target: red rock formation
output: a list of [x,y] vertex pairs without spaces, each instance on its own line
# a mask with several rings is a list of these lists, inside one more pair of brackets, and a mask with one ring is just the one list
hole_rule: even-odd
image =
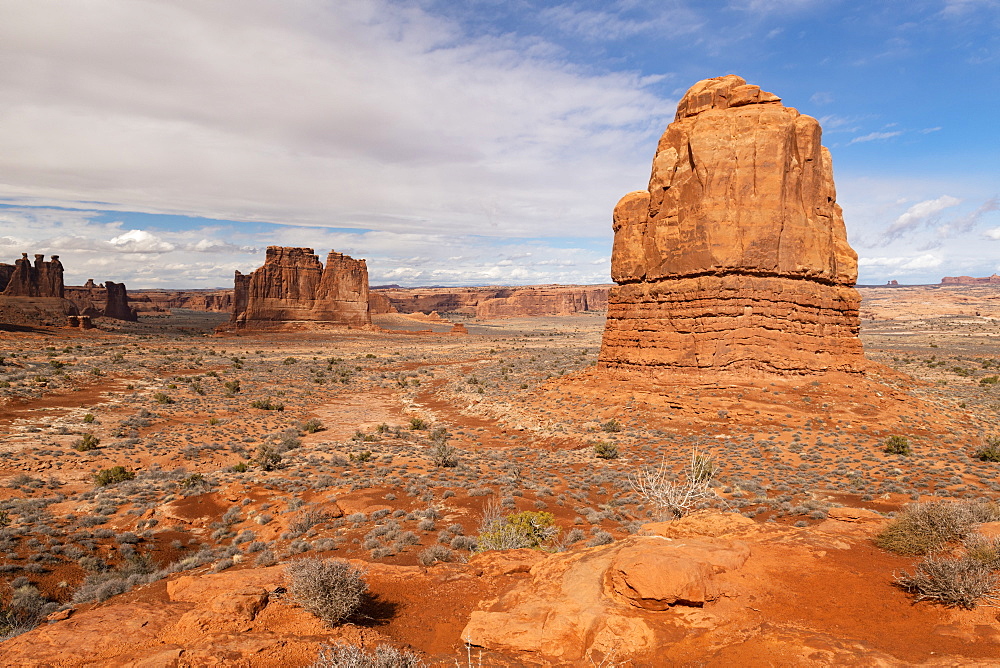
[[3,295],[14,297],[46,297],[60,298],[64,297],[63,268],[58,255],[53,255],[50,261],[44,261],[44,254],[35,254],[34,266],[28,259],[27,253],[22,253],[22,258],[15,261],[15,265],[0,264],[0,289]]
[[133,322],[137,320],[137,311],[130,306],[128,293],[124,284],[107,281],[103,284],[96,284],[90,278],[84,286],[66,286],[64,292],[67,299],[71,302],[73,311],[80,315],[91,317],[104,317]]
[[773,374],[857,371],[863,358],[859,332],[856,253],[848,245],[840,207],[836,203],[829,151],[820,145],[821,131],[817,121],[781,104],[780,99],[733,75],[698,82],[681,100],[676,117],[659,141],[647,190],[627,194],[615,207],[612,277],[618,285],[611,290],[599,366],[607,370],[656,372],[727,371]]
[[332,251],[328,256],[326,266],[321,263],[311,248],[268,247],[264,265],[246,277],[236,271],[234,293],[234,308],[231,321],[238,327],[266,326],[286,322],[321,322],[355,326],[371,324],[368,302],[368,280],[366,262]]
[[943,277],[941,281],[941,285],[1000,285],[1000,275],[994,274],[990,277],[972,277],[968,276],[948,277]]
[[606,309],[608,286],[580,286],[543,285],[539,286],[504,287],[445,288],[400,288],[380,289],[376,294],[384,295],[398,313],[432,312],[455,313],[487,319],[523,316],[567,315],[584,311],[598,311]]
[[371,315],[380,314],[398,313],[396,309],[385,295],[373,291],[369,293],[369,311]]
[[173,309],[186,309],[210,312],[231,313],[233,309],[234,290],[228,289],[205,290],[129,290],[129,297],[130,303],[134,304],[140,312],[168,312]]

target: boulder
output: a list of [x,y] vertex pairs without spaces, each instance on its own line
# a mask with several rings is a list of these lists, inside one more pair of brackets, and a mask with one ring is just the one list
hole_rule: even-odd
[[859,332],[856,253],[848,246],[841,208],[837,205],[829,151],[820,144],[821,131],[817,120],[782,105],[779,98],[733,75],[698,82],[680,101],[675,120],[659,140],[647,189],[625,195],[614,209],[612,275],[617,285],[611,289],[599,367],[610,371],[662,373],[715,371],[770,375],[805,374],[832,371],[860,372],[863,358]]

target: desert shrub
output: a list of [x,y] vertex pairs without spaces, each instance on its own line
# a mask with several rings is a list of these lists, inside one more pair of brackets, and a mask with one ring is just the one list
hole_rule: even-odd
[[258,448],[253,463],[265,471],[272,471],[278,469],[281,465],[282,456],[272,445],[266,444],[261,444]]
[[875,544],[881,548],[901,554],[910,555],[928,554],[951,542],[965,539],[979,523],[1000,520],[1000,506],[992,502],[967,501],[963,502],[942,501],[908,504],[875,538]]
[[701,504],[717,497],[715,490],[710,485],[718,470],[711,458],[693,450],[683,482],[670,474],[668,461],[664,458],[657,469],[643,468],[629,478],[630,486],[645,502],[653,505],[660,509],[661,513],[673,519],[681,517],[689,513]]
[[432,463],[437,467],[448,468],[456,467],[459,464],[458,449],[448,445],[445,441],[440,441],[433,444],[430,448],[430,454]]
[[191,490],[197,488],[206,486],[208,483],[207,479],[201,473],[194,473],[184,478],[178,482],[179,487],[184,490]]
[[418,417],[412,417],[409,421],[409,428],[412,430],[422,430],[427,429],[428,425],[426,421]]
[[426,665],[417,655],[411,652],[384,645],[377,646],[372,654],[367,653],[359,647],[343,644],[323,645],[315,662],[309,668],[421,668]]
[[241,473],[245,472],[249,470],[249,465],[245,462],[239,462],[228,469],[232,472]]
[[975,608],[978,603],[986,601],[993,602],[998,600],[995,594],[998,583],[998,575],[986,564],[967,555],[957,558],[949,558],[938,555],[931,555],[920,561],[912,574],[904,572],[894,577],[897,585],[908,591],[917,595],[916,600],[933,600],[950,607]]
[[898,435],[892,435],[885,439],[884,444],[884,452],[888,454],[896,454],[906,456],[912,455],[912,450],[907,437]]
[[601,425],[601,429],[605,432],[612,433],[616,432],[620,432],[622,428],[621,423],[615,419],[611,419]]
[[231,395],[237,394],[241,391],[240,382],[238,379],[228,381],[224,382],[224,387],[227,393]]
[[96,419],[94,415],[90,413],[88,413],[83,417],[83,422],[89,424],[95,422]]
[[84,433],[82,437],[75,442],[73,446],[75,450],[82,452],[94,450],[98,448],[100,441],[100,439],[91,433]]
[[987,566],[992,570],[1000,570],[1000,538],[994,537],[987,537],[977,533],[972,533],[964,541],[965,552],[966,556],[982,563]]
[[289,524],[289,531],[296,535],[301,535],[313,527],[330,519],[330,515],[324,511],[319,509],[305,509],[298,513]]
[[305,609],[314,614],[330,626],[343,622],[358,610],[367,591],[367,585],[363,578],[364,572],[352,566],[346,560],[332,559],[306,558],[292,562],[285,570],[290,582],[289,590],[294,599]]
[[136,473],[119,465],[101,471],[94,475],[95,483],[99,486],[105,486],[131,480],[136,477]]
[[316,433],[324,428],[321,422],[317,419],[313,418],[302,423],[300,427],[303,432],[308,433]]
[[542,511],[524,511],[504,516],[500,515],[499,506],[490,503],[484,512],[480,532],[477,538],[477,551],[502,550],[524,548],[539,548],[559,533],[559,528],[554,525],[554,516],[550,513]]
[[991,376],[987,376],[980,379],[980,384],[985,386],[988,385],[994,385],[1000,383],[1000,376],[996,375]]
[[0,642],[29,631],[42,623],[45,617],[56,609],[58,605],[47,600],[36,587],[26,582],[26,578],[19,578],[12,583],[13,591],[10,601],[7,605],[0,605]]
[[272,402],[269,397],[268,399],[258,399],[251,402],[250,407],[264,410],[284,411],[284,403]]
[[153,395],[153,399],[158,403],[163,405],[175,403],[175,400],[165,393],[162,392],[158,392]]
[[1000,462],[1000,437],[989,437],[985,446],[984,446],[977,451],[974,456],[981,461],[996,462]]
[[144,556],[131,558],[115,570],[107,571],[97,571],[86,577],[78,590],[73,594],[72,601],[77,604],[95,601],[102,602],[116,595],[126,592],[139,585],[148,583],[162,578],[167,573],[155,571],[151,560]]
[[357,453],[353,453],[349,454],[350,461],[359,462],[363,463],[371,461],[373,456],[372,452],[368,450]]
[[439,544],[435,544],[427,548],[419,553],[418,558],[419,563],[424,566],[429,566],[438,562],[451,562],[454,556],[451,550],[443,545]]
[[608,442],[599,442],[594,445],[595,454],[598,458],[605,459],[615,459],[620,455],[616,444]]

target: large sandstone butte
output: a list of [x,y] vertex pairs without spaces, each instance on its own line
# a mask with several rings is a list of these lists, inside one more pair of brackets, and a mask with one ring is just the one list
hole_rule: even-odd
[[736,372],[749,375],[808,374],[835,371],[859,372],[863,358],[859,329],[856,254],[848,244],[841,209],[836,202],[830,153],[822,144],[818,121],[782,104],[779,98],[733,74],[696,83],[681,99],[675,118],[659,141],[647,190],[626,194],[615,207],[612,277],[617,284],[611,290],[599,366],[608,370],[658,372]]
[[356,260],[346,255],[331,251],[324,266],[311,248],[268,247],[264,265],[247,276],[237,271],[235,275],[234,306],[231,322],[238,328],[266,327],[283,323],[305,322],[357,326],[370,325],[368,274],[365,260]]
[[63,268],[58,255],[53,255],[50,261],[44,261],[44,255],[36,254],[33,265],[29,259],[27,253],[22,253],[22,258],[16,260],[14,265],[0,263],[0,294],[13,297],[64,298]]

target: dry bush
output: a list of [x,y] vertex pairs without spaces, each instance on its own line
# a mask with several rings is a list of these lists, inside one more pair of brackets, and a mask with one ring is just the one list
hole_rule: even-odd
[[998,577],[988,565],[967,555],[957,559],[933,555],[925,558],[918,563],[913,575],[905,572],[895,576],[896,583],[904,589],[917,595],[916,600],[934,600],[947,606],[974,609],[979,602],[997,600],[995,593],[998,583]]
[[329,625],[333,626],[344,621],[358,610],[367,591],[367,585],[363,578],[363,571],[351,566],[346,560],[334,559],[307,558],[294,561],[285,568],[290,582],[289,590],[295,600],[305,609],[314,614]]
[[930,553],[950,542],[964,540],[978,524],[1000,519],[1000,506],[993,502],[971,501],[961,502],[934,501],[909,505],[875,537],[875,544],[883,549],[906,555],[918,555]]
[[319,657],[309,668],[421,668],[426,665],[416,654],[385,645],[381,645],[376,648],[373,654],[368,654],[358,647],[344,644],[330,645],[321,646]]
[[631,488],[648,503],[655,505],[666,515],[673,519],[686,515],[703,503],[719,497],[711,485],[717,469],[712,460],[696,451],[693,451],[683,481],[676,479],[671,473],[668,461],[664,458],[657,469],[644,468],[629,478]]

